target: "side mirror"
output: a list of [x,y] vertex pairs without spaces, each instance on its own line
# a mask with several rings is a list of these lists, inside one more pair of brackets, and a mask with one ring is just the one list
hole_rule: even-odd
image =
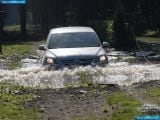
[[110,46],[108,42],[103,42],[103,46],[104,48],[108,48]]
[[44,45],[40,45],[39,48],[39,50],[44,50],[42,51],[46,50],[46,46]]

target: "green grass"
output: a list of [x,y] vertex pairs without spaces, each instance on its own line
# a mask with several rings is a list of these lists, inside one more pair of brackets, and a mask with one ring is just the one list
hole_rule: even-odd
[[10,44],[12,45],[8,44],[10,45],[3,45],[2,48],[3,52],[3,56],[11,58],[8,60],[7,67],[10,71],[11,70],[21,67],[21,63],[19,62],[21,62],[21,58],[28,54],[31,50],[30,50],[31,48],[29,44]]
[[6,64],[7,69],[12,70],[16,69],[21,67],[21,58],[27,57],[29,54],[38,49],[39,44],[43,44],[44,43],[44,39],[40,40],[42,41],[31,42],[27,41],[29,42],[14,42],[6,43],[2,45],[2,49],[4,58],[8,57],[7,66]]
[[9,32],[14,31],[20,32],[19,31],[21,30],[20,25],[8,25],[10,26],[5,26],[3,29],[6,31],[11,31]]
[[148,37],[157,37],[155,38],[160,37],[160,33],[158,31],[147,29],[149,30],[147,30],[141,35]]
[[15,44],[11,45],[3,45],[2,47],[3,51],[3,55],[7,56],[16,54],[17,55],[24,55],[30,52],[30,46],[27,44]]
[[142,34],[137,36],[136,39],[142,41],[142,42],[153,43],[160,43],[160,33],[156,31],[151,30],[147,30]]
[[[141,114],[138,110],[138,107],[140,107],[140,102],[132,97],[127,95],[122,92],[116,92],[112,93],[105,93],[106,98],[106,102],[104,106],[102,107],[101,112],[100,114],[99,112],[99,120],[133,120],[136,115]],[[92,113],[92,114],[90,113],[86,118],[86,119],[83,118],[85,117],[78,116],[80,117],[73,117],[71,120],[94,120],[98,118]],[[107,114],[108,112],[110,115],[111,116],[106,116]]]
[[[21,30],[21,26],[20,25],[12,24],[14,25],[10,25],[4,26],[3,30],[4,28],[4,31],[11,32],[20,32]],[[26,25],[26,29],[29,30],[34,30],[36,28],[32,25]]]
[[26,89],[26,88],[18,86],[11,85],[7,84],[2,84],[1,82],[0,87],[0,120],[39,120],[38,117],[36,109],[32,108],[24,108],[24,104],[27,102],[29,102],[36,98],[36,95],[27,93],[22,93],[22,91]]
[[11,61],[7,64],[7,68],[10,70],[14,70],[21,67],[21,65],[20,61]]
[[156,31],[151,30],[147,30],[142,34],[137,36],[136,39],[136,40],[146,43],[153,43],[158,45],[156,45],[152,46],[154,45],[146,46],[140,46],[142,50],[151,51],[158,52],[159,54],[160,49],[160,45],[159,47],[160,41],[160,33]]
[[135,57],[136,58],[128,58],[123,60],[124,62],[133,63],[137,63],[141,61],[139,59]]
[[136,39],[143,42],[152,43],[160,43],[160,38],[148,37],[136,37]]
[[93,75],[92,73],[85,71],[79,71],[81,72],[77,72],[76,74],[79,78],[81,87],[82,86],[87,86],[85,87],[90,86],[88,85],[92,83],[91,80],[91,79]]
[[140,106],[140,102],[139,101],[134,99],[133,97],[125,95],[125,94],[121,92],[116,92],[118,93],[108,94],[107,96],[108,104],[111,106],[115,106],[115,109],[111,118],[109,119],[112,120],[130,120],[134,119],[134,118],[138,112],[138,107]]
[[160,105],[160,88],[156,87],[151,87],[147,89],[146,92],[146,96],[148,97],[157,104]]

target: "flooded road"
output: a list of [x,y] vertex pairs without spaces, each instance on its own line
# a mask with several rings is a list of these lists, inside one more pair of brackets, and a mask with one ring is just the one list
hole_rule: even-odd
[[94,68],[89,66],[87,67],[80,67],[73,69],[66,69],[55,71],[44,71],[42,66],[41,65],[39,60],[33,59],[23,59],[22,62],[22,68],[14,70],[0,70],[0,81],[3,82],[10,82],[16,84],[30,87],[41,88],[62,88],[68,85],[78,86],[79,85],[85,82],[103,84],[117,84],[121,86],[129,86],[135,83],[142,83],[155,80],[160,80],[160,64],[130,64],[126,62],[112,62],[104,68],[100,67],[94,67]]

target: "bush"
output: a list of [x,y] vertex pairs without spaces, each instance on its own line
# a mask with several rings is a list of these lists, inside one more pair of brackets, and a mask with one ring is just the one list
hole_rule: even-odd
[[108,41],[112,47],[113,45],[114,34],[113,27],[113,20],[107,20],[106,22],[105,20],[105,25],[108,38]]
[[92,21],[89,21],[88,24],[90,26],[95,30],[99,37],[101,42],[107,41],[108,39],[107,34],[105,21],[101,20],[96,20]]
[[113,34],[113,20],[112,19],[109,19],[100,21],[97,20],[88,22],[88,25],[92,27],[93,29],[94,27],[94,29],[97,33],[101,41],[102,42],[106,42],[106,41],[110,43],[111,47],[113,44],[113,37],[114,39]]
[[121,2],[118,0],[115,5],[114,20],[114,24],[113,22],[114,26],[114,32],[115,32],[114,36],[115,34],[114,39],[114,47],[117,49],[125,49],[126,45],[126,41],[125,34],[126,31],[125,26],[125,17],[124,10],[122,2]]
[[113,42],[114,40],[113,44],[114,42],[114,47],[119,50],[130,50],[135,47],[135,37],[134,32],[131,25],[128,23],[126,23],[125,16],[125,14],[122,2],[119,0],[116,2],[115,9],[114,20],[113,24],[114,36]]

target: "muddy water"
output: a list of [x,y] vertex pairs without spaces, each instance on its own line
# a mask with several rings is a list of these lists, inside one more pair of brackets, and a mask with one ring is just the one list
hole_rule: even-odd
[[111,63],[105,67],[104,68],[98,67],[92,68],[94,67],[81,67],[74,69],[66,69],[55,71],[44,71],[39,61],[37,60],[24,59],[23,61],[22,59],[22,68],[15,70],[0,70],[0,81],[3,82],[5,81],[25,86],[43,88],[62,88],[68,85],[78,85],[88,81],[92,83],[109,84],[117,84],[121,86],[126,85],[124,86],[129,86],[135,83],[141,83],[150,81],[155,80],[160,80],[160,64],[138,64],[132,65],[126,62],[116,62]]

